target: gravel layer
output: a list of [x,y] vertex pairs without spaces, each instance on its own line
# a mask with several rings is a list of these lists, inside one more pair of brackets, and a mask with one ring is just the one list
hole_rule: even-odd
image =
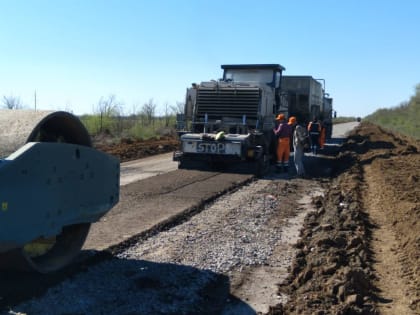
[[[166,262],[174,262],[195,267],[201,269],[209,269],[214,272],[225,273],[238,266],[261,265],[266,263],[272,252],[274,247],[281,239],[281,225],[270,225],[269,222],[275,212],[280,210],[277,198],[270,194],[264,194],[263,189],[267,187],[267,182],[261,181],[253,184],[232,195],[220,198],[217,203],[210,206],[204,211],[187,222],[131,248],[118,256],[122,258],[138,259],[142,258],[148,260]],[[166,244],[171,244],[170,251],[166,250]]]
[[[248,271],[254,268],[267,267],[288,269],[295,251],[291,247],[290,227],[291,223],[295,235],[299,231],[301,222],[290,223],[287,219],[305,210],[297,204],[299,199],[315,187],[305,187],[306,182],[313,186],[313,182],[302,180],[285,181],[278,178],[273,178],[254,182],[233,193],[222,197],[185,223],[163,232],[129,248],[113,259],[101,263],[49,290],[43,297],[25,302],[13,308],[8,314],[24,313],[33,314],[161,314],[212,314],[219,311],[228,300],[233,280],[241,275],[243,269]],[[242,309],[244,314],[255,314],[255,310],[245,301],[239,301],[237,309]],[[288,225],[289,230],[285,235],[285,231]]]

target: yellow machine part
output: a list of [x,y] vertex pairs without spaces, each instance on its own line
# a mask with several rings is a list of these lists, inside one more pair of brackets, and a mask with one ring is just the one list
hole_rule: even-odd
[[28,255],[31,258],[42,256],[52,249],[56,242],[56,237],[54,236],[55,237],[45,238],[39,238],[25,245],[24,244],[23,250],[27,256]]

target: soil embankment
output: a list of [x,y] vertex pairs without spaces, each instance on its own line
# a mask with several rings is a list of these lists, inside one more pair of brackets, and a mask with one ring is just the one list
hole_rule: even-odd
[[327,186],[325,198],[315,200],[319,210],[307,216],[304,227],[301,232],[302,238],[297,244],[298,252],[292,267],[289,279],[280,287],[280,291],[289,294],[291,298],[286,305],[279,305],[271,310],[272,314],[420,314],[420,283],[419,278],[420,236],[419,228],[420,208],[419,204],[420,192],[420,159],[418,142],[387,132],[376,126],[368,124],[363,124],[352,133],[335,161],[335,176]]

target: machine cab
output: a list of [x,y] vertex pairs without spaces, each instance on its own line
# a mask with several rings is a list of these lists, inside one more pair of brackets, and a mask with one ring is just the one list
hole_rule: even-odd
[[287,107],[287,101],[285,97],[281,95],[281,90],[282,72],[286,69],[279,64],[240,64],[238,65],[223,65],[220,67],[224,70],[223,75],[223,81],[238,83],[256,83],[260,85],[266,85],[273,89],[275,108],[274,112],[284,112]]
[[249,82],[265,84],[275,88],[280,88],[281,77],[282,73],[285,69],[284,67],[278,64],[247,64],[245,65],[223,65],[220,67],[224,70],[223,77],[223,81],[244,82],[244,83]]

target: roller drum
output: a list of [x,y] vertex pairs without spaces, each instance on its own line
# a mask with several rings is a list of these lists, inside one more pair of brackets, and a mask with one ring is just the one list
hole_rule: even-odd
[[10,110],[2,109],[0,112],[0,158],[4,158],[14,152],[28,142],[62,142],[82,145],[91,146],[90,136],[83,125],[78,118],[71,114],[63,111],[44,111],[22,110]]
[[[7,157],[16,155],[12,154],[30,142],[64,143],[88,147],[92,146],[89,134],[79,119],[72,114],[62,111],[5,110],[0,110],[0,159],[6,159],[3,164],[12,163]],[[59,233],[51,237],[41,235],[22,247],[11,247],[9,251],[0,252],[0,270],[8,270],[13,269],[39,272],[44,273],[51,272],[62,268],[78,255],[88,233],[91,221],[86,221],[71,225],[63,226]],[[105,160],[106,172],[113,166],[117,177],[114,182],[107,184],[106,188],[114,187],[114,199],[104,206],[109,210],[118,201],[119,185],[119,162],[115,158],[102,156],[105,153],[100,153],[102,157],[97,158]],[[44,156],[45,160],[64,159],[59,154],[52,156]],[[0,247],[7,247],[8,243],[0,239]],[[47,243],[47,248],[39,254],[35,253]],[[31,216],[27,213],[26,220]],[[8,196],[6,187],[4,192]],[[25,220],[24,216],[18,219]],[[45,174],[39,174],[41,178]],[[52,197],[56,199],[57,195]],[[0,198],[2,193],[0,190]]]

